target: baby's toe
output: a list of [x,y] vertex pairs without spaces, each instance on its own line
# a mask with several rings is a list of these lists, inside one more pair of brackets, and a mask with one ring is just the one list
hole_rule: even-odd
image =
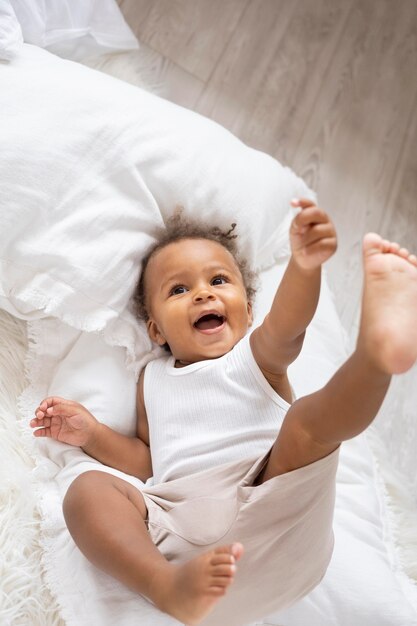
[[390,245],[390,250],[388,250],[392,253],[398,253],[400,249],[400,245],[399,244],[395,242],[391,242]]
[[234,564],[236,561],[235,557],[232,554],[228,553],[223,553],[219,554],[214,554],[211,559],[210,561],[211,565],[215,566],[218,565]]
[[215,576],[226,577],[230,577],[234,575],[236,571],[236,566],[233,564],[225,564],[223,565],[218,565],[213,568],[212,573]]
[[400,248],[398,252],[398,255],[404,258],[408,258],[410,254],[408,249],[406,248]]

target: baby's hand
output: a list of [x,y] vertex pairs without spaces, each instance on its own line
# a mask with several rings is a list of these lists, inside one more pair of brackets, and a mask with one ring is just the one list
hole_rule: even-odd
[[48,397],[41,402],[35,413],[35,418],[30,421],[30,426],[36,429],[33,433],[35,437],[49,437],[61,442],[81,447],[85,446],[90,442],[99,423],[94,416],[85,409],[81,404],[58,397]]
[[303,269],[311,270],[319,267],[335,253],[337,246],[337,239],[335,229],[328,215],[310,200],[303,198],[291,201],[294,208],[298,207],[302,210],[296,215],[291,224],[290,231],[290,240],[292,256],[298,265]]

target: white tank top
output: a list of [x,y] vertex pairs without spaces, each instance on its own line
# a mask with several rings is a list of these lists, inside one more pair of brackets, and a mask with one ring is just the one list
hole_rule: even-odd
[[174,356],[161,357],[148,363],[145,369],[144,382],[144,399],[148,420],[154,484],[171,480],[222,464],[244,458],[259,457],[266,453],[276,439],[289,404],[275,392],[263,375],[252,354],[248,334],[228,353],[216,359],[204,360],[176,369]]

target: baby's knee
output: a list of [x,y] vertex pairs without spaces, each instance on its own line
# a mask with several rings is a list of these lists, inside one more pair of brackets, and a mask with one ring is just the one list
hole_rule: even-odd
[[91,470],[79,475],[71,484],[64,498],[63,505],[63,511],[67,526],[73,521],[99,516],[101,512],[108,512],[123,505],[128,500],[146,517],[147,512],[143,497],[140,492],[124,480],[106,472]]
[[94,500],[102,490],[105,484],[109,482],[110,475],[104,473],[99,471],[91,470],[81,474],[73,481],[68,489],[63,501],[63,510],[65,519],[74,514],[80,514],[82,510],[91,506]]

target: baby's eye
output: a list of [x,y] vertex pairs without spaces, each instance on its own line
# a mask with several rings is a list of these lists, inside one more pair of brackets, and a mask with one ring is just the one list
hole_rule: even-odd
[[227,279],[223,276],[217,276],[213,278],[211,282],[212,285],[219,285],[227,283]]
[[187,290],[185,286],[181,285],[176,285],[170,290],[169,295],[177,295],[185,293]]

